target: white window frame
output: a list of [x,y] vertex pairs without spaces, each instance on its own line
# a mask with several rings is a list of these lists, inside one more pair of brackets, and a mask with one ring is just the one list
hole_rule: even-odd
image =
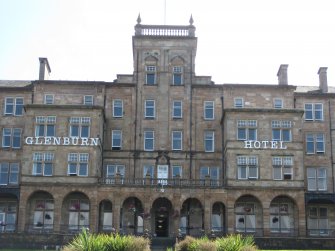
[[[272,137],[272,141],[277,141],[292,142],[292,121],[286,120],[273,120],[272,122],[271,120]],[[289,138],[288,140],[284,139],[284,132],[285,132],[288,131],[289,135],[288,133]],[[274,131],[278,131],[279,133],[279,138],[274,138]]]
[[323,167],[307,167],[307,190],[310,191],[327,191],[327,168]]
[[[116,118],[122,118],[123,116],[123,100],[121,99],[114,99],[113,102],[113,117]],[[121,110],[120,113],[116,112],[120,109]]]
[[[37,176],[53,176],[54,168],[54,153],[52,152],[34,152],[33,155],[33,166],[32,175]],[[51,174],[46,174],[46,164],[50,164],[51,166]],[[38,166],[39,163],[41,166],[41,171],[37,170]]]
[[[112,150],[121,150],[122,148],[122,130],[112,130]],[[120,140],[119,144],[115,144],[115,142],[114,141],[118,139],[114,137],[116,137],[117,136],[119,135],[119,142]]]
[[[22,129],[20,128],[3,128],[2,139],[2,146],[3,148],[7,148],[20,149],[21,147]],[[19,137],[19,144],[18,146],[14,146],[15,138]],[[7,142],[9,137],[9,145],[6,144],[6,140]],[[19,136],[16,134],[19,133]]]
[[[151,99],[146,99],[144,105],[145,105],[144,109],[145,107],[145,114],[144,114],[146,119],[153,119],[155,118],[156,110],[155,100]],[[152,110],[152,114],[149,114],[148,110]],[[152,104],[148,104],[149,102],[151,103],[152,101]]]
[[[49,136],[51,137],[56,136],[56,116],[36,116],[35,121],[35,136],[38,137],[45,137]],[[53,133],[50,135],[48,134],[49,132],[48,128],[50,128],[48,127],[53,128]],[[40,130],[40,127],[43,126],[43,131]]]
[[[153,65],[147,65],[145,66],[146,72],[146,85],[156,85],[157,83],[157,67]],[[148,79],[149,81],[148,75],[153,75],[153,83],[149,83]]]
[[[182,131],[174,130],[174,132],[173,130],[171,134],[172,142],[172,150],[175,151],[181,151],[183,147],[183,135]],[[178,142],[179,142],[180,147],[176,147],[176,145],[178,145],[177,141]]]
[[[304,117],[305,117],[305,121],[323,121],[324,119],[323,104],[321,103],[305,103],[304,105],[305,113]],[[318,119],[317,114],[320,113],[320,117]],[[305,115],[310,114],[309,117],[308,117]],[[308,108],[306,107],[309,106]]]
[[125,175],[125,165],[119,164],[107,164],[106,167],[106,178],[115,178],[116,174],[118,174],[122,177],[120,178],[123,179]]
[[[293,157],[289,156],[274,156],[276,157],[272,157],[273,175],[273,179],[276,180],[293,180]],[[276,177],[277,172],[279,175],[279,177]]]
[[282,109],[283,107],[283,99],[279,98],[274,98],[273,103],[273,107],[276,109]]
[[[69,131],[69,135],[70,137],[81,138],[88,138],[90,137],[91,123],[91,118],[89,117],[70,117],[69,122],[69,127],[70,127]],[[83,137],[83,127],[87,127],[88,128],[87,135],[88,133],[87,137]],[[78,135],[73,135],[73,129],[75,126],[78,127]]]
[[[19,181],[19,163],[13,162],[0,162],[0,185],[17,185]],[[6,180],[4,183],[3,180]]]
[[[213,131],[205,131],[204,134],[204,151],[207,152],[214,152],[215,150],[215,132]],[[210,149],[207,149],[207,143],[210,143],[211,141],[211,145]]]
[[[259,168],[258,157],[256,156],[248,156],[245,155],[241,156],[237,156],[237,179],[240,180],[255,180],[259,178]],[[255,168],[256,172],[256,176],[252,176],[251,171],[250,173],[250,168]],[[242,175],[244,172],[241,171],[245,171],[245,176],[246,177],[242,176]]]
[[54,103],[54,94],[45,94],[44,97],[44,104],[49,105],[55,104]]
[[[152,130],[145,130],[144,133],[144,151],[154,151],[155,145],[155,138],[154,131]],[[147,141],[152,141],[152,148],[148,148],[147,145]],[[149,135],[147,134],[152,134],[152,137],[148,137]]]
[[182,165],[174,164],[173,164],[171,168],[171,176],[172,178],[176,178],[177,176],[176,172],[175,174],[175,169],[178,169],[179,171],[178,170],[179,174],[179,178],[182,178]]
[[244,108],[244,99],[241,97],[235,97],[234,100],[234,108]]
[[92,95],[84,95],[84,100],[83,98],[84,102],[83,100],[84,105],[90,106],[94,105],[94,96]]
[[[322,133],[306,133],[306,154],[310,155],[315,154],[324,154],[325,152],[325,135]],[[309,151],[309,145],[310,145],[313,144],[312,147],[313,147],[313,151]]]
[[[174,85],[178,86],[183,85],[183,67],[181,66],[173,66],[173,85]],[[176,76],[177,74],[180,78],[180,83],[176,83]]]
[[[179,119],[183,117],[183,105],[181,100],[173,100],[172,114],[172,118],[177,119]],[[178,111],[180,111],[180,116],[178,113]],[[176,115],[177,113],[178,115]]]
[[[76,176],[87,177],[89,174],[89,153],[68,153],[68,166],[67,175],[70,176]],[[80,174],[81,170],[82,164],[84,164],[86,165],[85,170],[86,168],[86,174]],[[72,172],[70,165],[72,164],[75,164],[75,168],[76,168],[75,172]]]
[[[249,140],[253,140],[253,141],[257,140],[257,120],[238,120],[237,123],[237,140],[243,140],[241,141]],[[253,138],[252,139],[250,131],[253,130],[255,130],[255,138]],[[244,131],[245,137],[245,138],[240,137],[239,131]]]
[[[4,115],[8,116],[12,115],[13,116],[21,116],[23,115],[23,111],[24,101],[23,97],[5,97],[4,111]],[[8,103],[10,102],[7,100],[12,100],[12,103]],[[19,100],[23,102],[18,102]],[[10,106],[11,108],[11,109],[9,108]],[[18,112],[19,111],[21,112]]]
[[215,106],[214,101],[204,101],[204,105],[203,106],[204,110],[204,114],[203,115],[205,120],[214,120],[215,116]]

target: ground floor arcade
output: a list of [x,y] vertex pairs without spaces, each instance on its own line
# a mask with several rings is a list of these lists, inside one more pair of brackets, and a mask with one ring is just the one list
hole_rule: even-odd
[[251,190],[193,189],[170,188],[165,190],[152,188],[133,188],[98,186],[46,186],[22,186],[20,198],[9,194],[0,196],[0,232],[32,232],[55,233],[74,233],[79,231],[84,227],[96,232],[119,232],[125,234],[147,235],[161,237],[171,237],[181,235],[187,235],[200,236],[205,234],[218,236],[230,233],[246,233],[258,236],[283,236],[287,237],[302,236],[334,236],[335,222],[335,204],[322,201],[312,201],[305,203],[303,192],[276,190],[269,192],[257,189]]

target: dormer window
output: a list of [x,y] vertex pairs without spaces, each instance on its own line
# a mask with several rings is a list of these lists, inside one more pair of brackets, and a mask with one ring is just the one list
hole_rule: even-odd
[[52,94],[45,94],[44,99],[44,104],[45,104],[49,105],[54,104],[54,95]]
[[147,66],[146,67],[146,84],[149,85],[155,85],[156,83],[156,66],[149,65]]

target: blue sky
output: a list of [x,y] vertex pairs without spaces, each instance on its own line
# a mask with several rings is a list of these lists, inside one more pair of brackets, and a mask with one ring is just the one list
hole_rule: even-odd
[[196,60],[196,75],[209,75],[215,83],[277,84],[277,72],[280,64],[289,64],[288,72],[289,84],[296,85],[318,85],[318,67],[328,67],[328,84],[335,86],[335,0],[209,0],[205,1],[185,0],[124,0],[120,1],[108,0],[0,0],[0,79],[17,80],[34,80],[38,78],[38,57],[48,57],[52,72],[50,79],[63,80],[113,81],[117,74],[133,74],[132,49],[132,37],[138,14],[141,13],[142,24],[170,24],[187,25],[192,13],[198,41],[198,48]]

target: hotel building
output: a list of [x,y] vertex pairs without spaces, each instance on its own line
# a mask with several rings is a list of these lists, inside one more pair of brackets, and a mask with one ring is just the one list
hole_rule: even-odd
[[71,235],[86,227],[93,232],[119,232],[125,234],[149,235],[154,237],[199,236],[203,235],[218,236],[234,233],[251,234],[258,238],[319,240],[323,243],[335,238],[335,186],[334,182],[335,124],[335,88],[327,85],[327,67],[321,67],[318,72],[319,83],[314,86],[301,86],[289,85],[287,75],[288,65],[281,65],[278,72],[278,85],[242,84],[215,84],[209,76],[199,76],[195,74],[197,43],[192,17],[187,26],[143,25],[138,17],[133,38],[133,74],[119,74],[114,82],[49,80],[51,69],[47,58],[40,58],[39,80],[30,81],[0,81],[0,239],[17,234],[44,234],[48,236]]

